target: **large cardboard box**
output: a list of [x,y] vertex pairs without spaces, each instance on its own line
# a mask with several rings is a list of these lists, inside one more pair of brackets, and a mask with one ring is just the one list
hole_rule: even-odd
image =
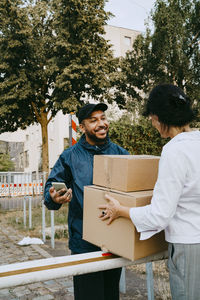
[[155,183],[157,179],[158,172],[159,156],[141,155],[94,155],[94,161],[93,184],[96,185],[127,192],[135,191],[150,190],[154,188]]
[[102,221],[99,217],[101,210],[97,207],[100,205],[106,203],[106,201],[104,197],[106,193],[116,198],[120,203],[130,207],[134,207],[143,206],[150,203],[152,195],[152,191],[147,191],[126,193],[107,189],[95,186],[88,186],[84,188],[84,202],[83,225],[83,239],[98,246],[107,251],[129,259],[133,261],[151,255],[161,252],[167,249],[167,244],[165,241],[163,231],[146,240],[139,240],[140,235],[137,231],[131,220],[124,218],[119,218],[115,220],[109,225],[107,225],[107,221]]

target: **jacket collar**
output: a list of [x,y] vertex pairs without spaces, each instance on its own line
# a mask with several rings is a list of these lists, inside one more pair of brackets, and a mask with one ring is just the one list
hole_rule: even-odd
[[111,142],[108,136],[107,137],[105,143],[101,145],[93,145],[89,144],[86,140],[85,134],[83,134],[80,139],[79,142],[81,145],[83,147],[88,150],[91,150],[96,152],[100,152],[105,149],[108,148]]

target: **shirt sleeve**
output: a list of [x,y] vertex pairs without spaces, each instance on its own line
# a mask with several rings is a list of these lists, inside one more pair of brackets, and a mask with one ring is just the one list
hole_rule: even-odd
[[161,158],[159,164],[159,168],[158,177],[153,193],[151,204],[143,207],[134,207],[130,209],[130,217],[132,221],[136,227],[137,231],[141,233],[140,238],[142,240],[149,238],[167,227],[170,221],[173,217],[176,211],[179,199],[182,193],[187,171],[187,165],[185,159],[181,153],[175,153],[171,151],[167,151],[161,154]]

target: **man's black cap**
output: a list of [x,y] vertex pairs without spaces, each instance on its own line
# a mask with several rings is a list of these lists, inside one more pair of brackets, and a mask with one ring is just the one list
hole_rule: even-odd
[[88,118],[93,111],[101,110],[102,111],[106,111],[108,107],[106,104],[102,103],[97,103],[99,104],[88,104],[82,107],[79,111],[78,116],[79,124],[81,124],[81,123],[84,119]]

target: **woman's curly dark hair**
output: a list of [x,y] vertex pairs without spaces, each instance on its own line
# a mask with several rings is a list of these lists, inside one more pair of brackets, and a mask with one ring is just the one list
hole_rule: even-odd
[[185,94],[179,87],[171,84],[160,84],[153,88],[151,92],[147,101],[145,112],[142,114],[145,116],[153,115],[157,115],[160,122],[167,126],[176,126],[180,127],[188,124],[195,119],[195,113],[192,108],[190,99]]

